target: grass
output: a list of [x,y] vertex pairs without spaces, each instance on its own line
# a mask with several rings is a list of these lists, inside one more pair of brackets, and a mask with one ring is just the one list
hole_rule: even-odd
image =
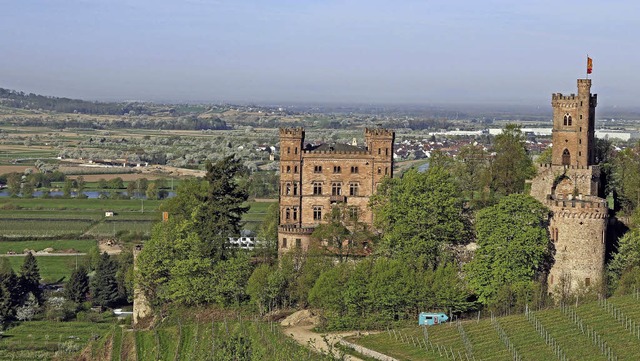
[[54,252],[73,249],[81,253],[87,253],[90,249],[96,245],[96,242],[91,240],[38,240],[36,241],[4,241],[0,242],[0,254],[5,254],[10,251],[13,251],[17,253],[21,253],[26,249],[38,251],[47,248],[53,248]]
[[[624,327],[624,323],[617,320],[596,302],[589,302],[573,308],[585,325],[585,333],[567,316],[559,308],[540,311],[534,313],[550,336],[554,339],[567,357],[571,360],[607,360],[591,336],[587,335],[586,328],[594,329],[612,350],[618,360],[637,360],[640,353],[640,342],[637,335]],[[402,360],[446,360],[444,348],[451,359],[451,350],[456,354],[456,358],[465,357],[466,348],[456,326],[452,324],[427,327],[429,340],[433,346],[439,345],[441,349],[425,349],[423,345],[418,347],[417,340],[425,341],[423,331],[418,326],[406,327],[370,335],[350,340],[366,347]],[[523,360],[552,360],[557,358],[542,336],[522,314],[497,318],[498,322]],[[512,360],[511,356],[488,319],[461,322],[472,348],[473,357],[477,360]],[[608,299],[628,317],[640,323],[640,300],[629,295]]]
[[[84,211],[89,210],[110,211],[122,212],[127,211],[140,211],[143,203],[139,200],[92,199],[60,198],[26,198],[28,199],[18,198],[0,197],[0,209],[10,210],[17,209],[46,210],[52,210],[56,211],[63,210],[80,210]],[[150,212],[158,211],[158,207],[162,201],[156,200],[144,200],[144,207],[145,211]]]
[[145,234],[150,234],[153,226],[156,223],[152,221],[107,221],[99,223],[99,224],[87,231],[87,234],[94,236],[113,236],[120,231],[138,232]]
[[50,360],[57,352],[68,355],[70,351],[76,352],[88,344],[92,338],[104,336],[113,327],[111,323],[73,322],[28,321],[6,331],[0,341],[0,360]]
[[[63,278],[66,280],[70,277],[71,273],[75,267],[77,261],[79,265],[84,264],[85,260],[85,256],[36,256],[37,261],[41,277],[45,283],[50,283],[55,282]],[[13,269],[18,273],[24,261],[24,257],[6,257],[8,258]]]

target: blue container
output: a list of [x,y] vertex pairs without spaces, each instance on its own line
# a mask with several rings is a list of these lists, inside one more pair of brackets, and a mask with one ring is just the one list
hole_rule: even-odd
[[447,322],[449,318],[446,314],[442,313],[429,313],[423,312],[419,314],[419,325],[434,325],[442,323]]

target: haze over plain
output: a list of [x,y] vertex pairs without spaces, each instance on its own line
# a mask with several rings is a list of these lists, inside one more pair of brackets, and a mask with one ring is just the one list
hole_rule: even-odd
[[219,102],[295,102],[418,103],[475,103],[548,105],[550,92],[575,92],[573,79],[585,76],[586,53],[594,59],[594,91],[606,95],[599,100],[605,106],[635,107],[640,58],[638,47],[640,3],[633,1],[475,1],[267,1],[69,0],[0,1],[0,55],[0,87],[50,95],[100,100],[133,100]]

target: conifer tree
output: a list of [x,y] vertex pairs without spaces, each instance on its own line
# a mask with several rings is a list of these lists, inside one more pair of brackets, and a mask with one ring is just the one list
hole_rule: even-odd
[[29,252],[25,257],[25,258],[20,271],[20,284],[24,295],[29,295],[27,294],[32,293],[40,305],[42,302],[42,291],[40,288],[40,279],[41,279],[37,262],[37,259]]
[[86,301],[89,290],[89,280],[86,268],[82,266],[80,266],[72,272],[70,279],[65,288],[66,297],[70,300],[78,304]]
[[20,303],[21,294],[19,284],[19,280],[15,273],[12,269],[7,258],[1,256],[0,261],[0,329],[4,328],[15,319],[15,313],[17,308]]
[[96,268],[95,275],[91,281],[90,286],[93,304],[99,306],[103,309],[112,304],[118,299],[118,287],[116,279],[117,263],[105,252],[101,255]]

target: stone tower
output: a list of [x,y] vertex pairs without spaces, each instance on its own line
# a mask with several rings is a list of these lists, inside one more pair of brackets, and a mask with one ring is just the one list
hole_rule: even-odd
[[549,224],[549,233],[555,249],[554,263],[548,276],[549,290],[557,294],[567,294],[582,288],[596,287],[602,283],[604,274],[605,243],[608,218],[607,201],[599,197],[600,169],[595,163],[594,142],[595,109],[598,96],[590,93],[591,79],[578,79],[578,94],[564,95],[557,93],[552,95],[553,119],[553,144],[551,164],[540,165],[537,176],[531,181],[531,195],[547,206],[552,213]]

